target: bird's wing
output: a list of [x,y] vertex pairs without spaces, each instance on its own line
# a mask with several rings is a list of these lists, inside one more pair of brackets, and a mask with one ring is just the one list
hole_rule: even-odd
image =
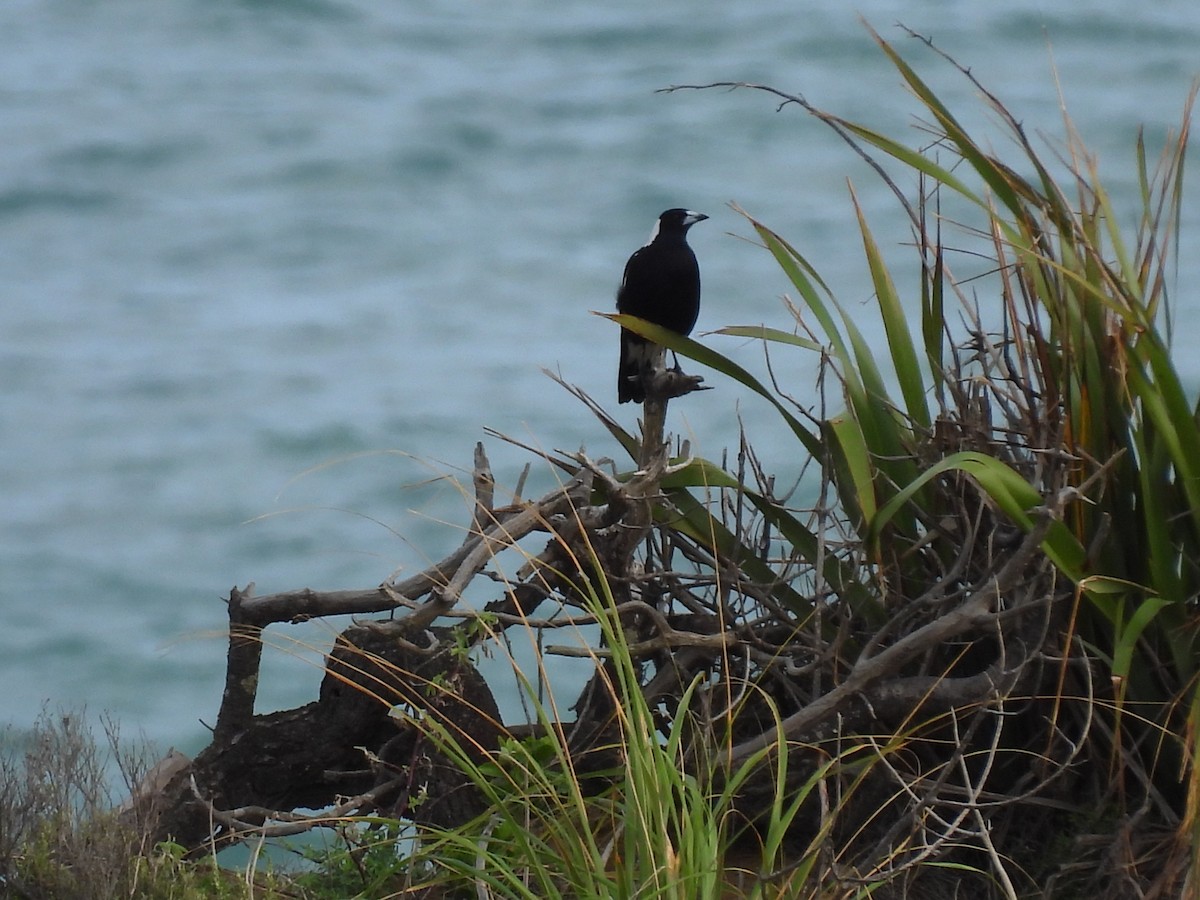
[[639,267],[640,263],[640,259],[647,248],[643,247],[633,253],[627,262],[624,270],[622,280],[617,295],[617,305],[618,311],[622,311],[621,304],[622,300],[622,296],[628,285],[631,272]]

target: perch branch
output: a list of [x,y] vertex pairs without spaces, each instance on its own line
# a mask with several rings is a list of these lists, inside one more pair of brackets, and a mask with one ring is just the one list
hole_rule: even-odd
[[242,593],[239,608],[244,621],[261,628],[273,623],[306,621],[313,618],[388,612],[404,607],[413,609],[411,616],[421,613],[412,624],[419,628],[441,615],[439,610],[453,606],[440,598],[418,605],[417,600],[440,588],[457,599],[466,584],[495,553],[541,527],[564,504],[574,481],[550,493],[534,504],[493,519],[493,524],[484,530],[473,533],[463,544],[441,561],[406,579],[363,590],[319,591],[304,589],[251,598],[248,591]]

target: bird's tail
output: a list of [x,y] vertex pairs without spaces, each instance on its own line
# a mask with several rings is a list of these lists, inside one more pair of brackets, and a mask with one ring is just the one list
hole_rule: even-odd
[[620,359],[618,374],[618,403],[632,402],[641,403],[645,401],[645,381],[653,372],[656,361],[663,352],[662,348],[626,330],[621,330]]

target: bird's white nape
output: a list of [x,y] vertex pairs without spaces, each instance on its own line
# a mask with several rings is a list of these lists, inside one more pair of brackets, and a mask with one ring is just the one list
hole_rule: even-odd
[[660,230],[660,218],[656,218],[650,234],[645,246],[647,246],[651,243],[658,237]]

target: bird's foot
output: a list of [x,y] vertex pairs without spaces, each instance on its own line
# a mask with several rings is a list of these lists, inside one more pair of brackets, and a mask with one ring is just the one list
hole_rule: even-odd
[[673,369],[658,370],[646,383],[646,396],[662,400],[673,399],[698,390],[708,390],[712,388],[703,385],[704,377],[688,375],[677,367]]

